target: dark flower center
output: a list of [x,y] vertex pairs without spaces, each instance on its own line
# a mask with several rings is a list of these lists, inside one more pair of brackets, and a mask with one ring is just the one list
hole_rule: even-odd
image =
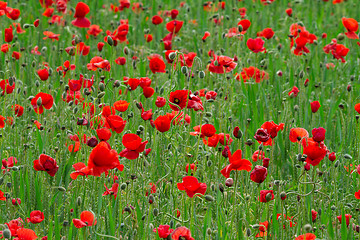
[[181,101],[177,98],[175,98],[174,101],[175,104],[179,104],[180,102]]

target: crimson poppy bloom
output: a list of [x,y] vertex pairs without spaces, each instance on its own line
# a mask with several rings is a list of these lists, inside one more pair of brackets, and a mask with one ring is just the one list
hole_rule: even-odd
[[261,237],[266,237],[267,235],[267,231],[269,223],[270,222],[266,221],[264,222],[260,222],[259,225],[260,226],[259,229],[260,232],[255,236],[256,238]]
[[91,59],[89,64],[87,64],[87,69],[90,70],[95,71],[99,68],[100,68],[106,71],[110,71],[111,68],[110,63],[109,61],[100,57],[96,56]]
[[325,140],[325,136],[326,130],[324,128],[320,127],[318,128],[314,128],[312,131],[312,136],[313,140],[317,142],[321,142]]
[[297,96],[299,92],[299,90],[295,85],[290,92],[287,94],[291,97],[297,97]]
[[191,237],[191,233],[189,229],[185,227],[182,226],[177,228],[172,232],[171,237],[171,239],[174,240],[184,239],[185,240],[195,240],[193,239],[195,238]]
[[118,100],[120,101],[116,101],[114,104],[114,108],[118,111],[121,112],[125,112],[127,110],[130,103],[126,102],[128,101],[122,100]]
[[47,68],[43,68],[45,69],[39,69],[37,72],[37,73],[39,77],[42,81],[46,81],[49,77],[49,73]]
[[121,133],[124,129],[126,124],[126,120],[125,122],[120,116],[116,115],[111,115],[107,117],[106,118],[106,122],[105,126],[113,131],[117,133]]
[[293,10],[292,8],[289,8],[285,10],[286,14],[290,17],[292,16]]
[[5,198],[4,191],[3,193],[0,189],[0,201],[6,201],[6,196]]
[[153,74],[154,73],[160,72],[164,73],[166,68],[166,66],[163,60],[160,55],[154,54],[148,57],[149,61],[150,59],[149,66],[149,67]]
[[2,96],[6,94],[10,94],[14,91],[15,87],[15,80],[11,86],[8,79],[4,79],[6,80],[1,80],[0,83],[0,88],[3,90],[1,94]]
[[218,56],[215,54],[213,54],[213,59],[212,59],[210,64],[207,65],[208,70],[213,73],[222,74],[227,73],[232,71],[236,68],[237,64],[238,63],[234,62],[234,59],[226,56],[220,55],[222,56]]
[[71,22],[72,24],[73,25],[80,28],[89,28],[91,24],[91,23],[88,18],[84,17],[90,12],[90,10],[89,6],[85,3],[81,2],[78,2],[75,8],[75,13],[74,18],[76,19]]
[[302,128],[292,128],[291,130],[290,128],[289,140],[292,142],[299,142],[300,144],[301,139],[304,138],[308,138],[309,136],[309,135],[306,129]]
[[241,73],[240,74],[236,74],[236,78],[239,82],[240,81],[240,77],[242,78],[244,82],[247,82],[252,79],[255,80],[256,83],[259,83],[263,81],[263,80],[267,80],[269,78],[269,74],[266,72],[255,67],[251,66],[248,68],[243,68]]
[[80,215],[80,219],[74,219],[72,220],[75,227],[78,228],[82,228],[88,226],[92,226],[97,224],[97,220],[95,218],[94,214],[92,212],[88,211],[83,211]]
[[[31,104],[33,107],[35,112],[39,114],[42,114],[44,110],[44,108],[47,109],[51,109],[53,105],[54,100],[52,96],[52,95],[41,92],[40,92],[31,100]],[[39,100],[40,99],[42,100]]]
[[321,106],[319,102],[320,101],[314,101],[310,103],[311,109],[312,112],[315,113],[318,111]]
[[4,33],[5,42],[10,43],[13,39],[13,29],[11,25],[9,28],[5,28]]
[[177,183],[177,185],[178,189],[182,191],[186,191],[187,195],[191,198],[194,197],[195,194],[199,194],[204,195],[206,191],[207,187],[206,183],[199,183],[197,178],[192,176],[187,176],[182,179],[183,180],[182,183]]
[[159,225],[159,227],[154,229],[153,230],[154,233],[158,233],[159,238],[166,239],[174,230],[169,228],[171,227],[168,225]]
[[260,183],[264,182],[267,176],[267,168],[266,168],[262,166],[257,165],[252,171],[250,174],[250,178],[252,181],[260,184]]
[[30,214],[30,218],[27,218],[27,222],[32,222],[30,223],[36,224],[42,222],[44,219],[44,213],[40,211],[36,210],[37,211],[32,211]]
[[161,115],[157,117],[154,122],[156,129],[161,132],[165,132],[169,131],[171,124],[171,120],[167,117],[169,116],[163,115]]
[[342,18],[342,22],[347,31],[345,34],[348,38],[353,39],[359,39],[359,36],[354,32],[357,32],[359,28],[358,22],[355,19],[351,18]]
[[211,33],[210,35],[210,32],[206,31],[204,34],[204,37],[203,35],[202,39],[204,42],[209,36],[210,38]]
[[348,53],[350,50],[343,45],[342,44],[338,44],[336,39],[332,39],[332,42],[324,47],[323,50],[326,54],[327,54],[331,53],[335,59],[341,60],[342,63],[345,63],[346,61],[344,58]]
[[22,218],[19,217],[19,218],[11,220],[9,223],[5,223],[10,231],[11,232],[11,236],[17,237],[18,236],[17,233],[18,230],[23,229],[23,227],[24,227]]
[[360,190],[356,192],[355,193],[354,195],[356,199],[360,199]]
[[264,45],[265,41],[263,39],[259,38],[254,39],[250,38],[247,41],[247,46],[251,51],[255,53],[262,52],[266,50],[264,47]]
[[154,25],[158,25],[162,23],[163,21],[163,20],[160,16],[156,15],[154,16],[153,16],[151,20]]
[[108,143],[102,141],[94,148],[92,150],[89,157],[88,161],[88,165],[87,167],[92,170],[92,175],[96,176],[100,176],[103,172],[107,172],[108,170],[116,168],[120,171],[122,171],[124,167],[119,161],[118,157],[118,153],[113,149],[111,149]]
[[13,105],[12,108],[14,108],[15,115],[18,117],[22,116],[24,111],[24,109],[21,105],[15,104],[15,108]]
[[312,218],[312,222],[315,222],[317,217],[317,215],[318,213],[314,210],[312,208],[311,212]]
[[155,105],[160,108],[164,106],[165,106],[166,103],[166,99],[162,97],[158,96],[155,102]]
[[167,23],[166,25],[166,29],[171,33],[177,34],[181,29],[183,25],[184,22],[182,21],[174,20],[172,21]]
[[307,233],[303,235],[301,235],[295,238],[295,240],[306,240],[304,239],[309,240],[314,240],[316,239],[316,235],[315,235],[312,233]]
[[260,37],[264,37],[266,39],[271,39],[274,35],[274,30],[273,32],[272,28],[266,28],[264,29],[260,32],[257,33],[257,36]]
[[[349,225],[350,220],[352,217],[353,216],[349,214],[345,214],[346,224],[348,227]],[[342,220],[342,215],[338,215],[340,216],[337,216],[337,218],[341,224]]]
[[38,157],[40,158],[33,161],[33,166],[36,171],[46,171],[50,176],[54,177],[59,168],[59,167],[57,164],[56,160],[49,156],[44,154],[42,154]]
[[22,240],[34,240],[38,238],[36,234],[33,230],[24,228],[19,228],[21,229],[18,229],[16,233],[17,239]]
[[[169,102],[170,102],[169,105],[172,110],[177,111],[186,107],[187,106],[188,94],[188,90],[177,90],[175,91],[170,93]],[[178,106],[179,107],[174,106],[174,104]],[[171,103],[173,104],[170,104]]]
[[115,182],[110,189],[104,184],[104,185],[106,189],[106,191],[101,195],[104,196],[109,195],[113,195],[115,200],[117,197],[118,192],[119,188],[119,184]]
[[[260,192],[260,196],[259,200],[260,202],[264,202],[264,203],[268,202],[274,199],[274,197],[273,190],[261,190]],[[271,196],[270,200],[269,199],[268,201],[266,196],[269,194]]]
[[307,156],[306,162],[312,165],[313,166],[317,166],[326,155],[328,151],[326,146],[325,146],[324,142],[317,142],[312,139],[314,138],[303,138],[301,141],[301,143],[303,147],[303,154],[306,154]]
[[333,162],[334,161],[336,160],[336,156],[335,152],[333,152],[328,155],[329,160]]
[[60,34],[55,34],[52,32],[48,31],[44,31],[43,33],[45,36],[43,39],[45,40],[49,38],[50,39],[52,39],[52,41],[57,40],[55,41],[59,41],[59,38]]
[[117,57],[119,58],[115,59],[115,63],[119,65],[125,65],[126,63],[126,58],[124,57]]
[[230,172],[234,170],[240,171],[243,170],[250,172],[251,171],[251,167],[252,165],[250,161],[246,159],[242,159],[242,151],[240,150],[236,150],[234,154],[232,155],[230,150],[228,150],[229,163],[225,168],[221,170],[221,173],[224,177],[229,178],[230,176]]
[[122,151],[121,151],[119,155],[128,159],[131,160],[135,159],[139,157],[139,153],[143,152],[148,141],[146,141],[142,142],[142,140],[138,135],[130,133],[126,134],[122,137],[122,142],[125,147],[126,148]]
[[105,128],[99,128],[101,129],[96,129],[96,132],[100,141],[108,141],[110,138],[112,134],[111,133],[109,129]]

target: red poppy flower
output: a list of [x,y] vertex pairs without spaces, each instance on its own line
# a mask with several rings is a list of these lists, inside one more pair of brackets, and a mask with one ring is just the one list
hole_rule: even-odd
[[151,20],[154,25],[158,25],[162,23],[163,21],[163,20],[160,16],[156,15],[154,16],[153,16]]
[[27,222],[32,222],[30,223],[36,224],[42,222],[44,219],[44,213],[40,211],[36,210],[37,211],[32,211],[30,214],[30,218],[27,218]]
[[105,128],[99,128],[101,129],[96,129],[96,132],[100,141],[108,141],[110,138],[112,134],[111,133],[109,129]]
[[[169,104],[170,108],[175,111],[177,111],[186,107],[187,106],[188,90],[177,90],[175,91],[170,93],[169,102],[173,104]],[[174,106],[174,104],[178,106],[179,107]]]
[[49,38],[50,40],[51,38],[53,42],[55,40],[59,41],[59,38],[60,34],[55,34],[52,32],[48,31],[44,31],[43,33],[45,36],[43,39],[45,40]]
[[0,190],[0,201],[6,201],[6,198],[3,192]]
[[117,133],[121,133],[124,129],[126,124],[126,120],[125,122],[120,116],[116,115],[111,115],[107,117],[106,118],[106,127],[110,128],[113,131]]
[[182,21],[174,20],[172,21],[167,23],[166,25],[166,29],[171,33],[177,34],[181,29],[183,25],[184,22]]
[[[183,55],[180,55],[179,57],[181,65],[182,66],[186,65],[187,67],[191,68],[193,64],[194,59],[197,55],[196,53],[192,52],[191,52],[187,54],[184,54],[184,58]],[[185,58],[185,62],[184,64],[184,60]]]
[[12,108],[14,108],[15,116],[19,117],[23,115],[24,109],[23,107],[17,104],[15,104],[15,108],[13,105]]
[[126,63],[126,58],[124,57],[117,57],[119,58],[115,59],[115,63],[119,65],[125,65]]
[[351,18],[342,18],[342,22],[347,31],[345,34],[348,38],[353,39],[359,39],[359,36],[354,32],[358,31],[359,27],[358,23],[355,19]]
[[34,159],[33,166],[36,171],[46,171],[50,176],[54,177],[57,171],[58,171],[59,167],[57,164],[56,160],[49,156],[44,154],[42,154],[38,157],[40,158],[35,160]]
[[210,64],[207,65],[208,70],[213,73],[222,74],[230,72],[234,70],[238,63],[234,62],[234,59],[226,56],[218,56],[214,54]]
[[144,37],[146,42],[151,42],[153,39],[153,35],[151,34],[145,34]]
[[206,31],[204,34],[204,37],[203,35],[202,39],[204,42],[209,36],[210,38],[211,33],[210,35],[210,32]]
[[6,43],[1,45],[1,50],[3,53],[7,53],[9,50],[10,46],[11,45]]
[[325,140],[325,136],[326,130],[324,128],[320,127],[318,128],[314,128],[312,131],[312,139],[317,142],[321,142]]
[[5,28],[4,32],[5,42],[9,42],[8,43],[12,41],[13,39],[13,30],[11,25],[9,28]]
[[228,151],[229,163],[225,168],[221,170],[221,173],[224,177],[229,178],[230,176],[230,172],[234,170],[240,171],[243,170],[250,172],[251,170],[252,165],[250,161],[246,159],[242,159],[242,151],[240,150],[236,150],[234,154],[232,155],[229,149]]
[[24,228],[20,228],[22,229],[18,229],[16,233],[17,237],[17,239],[22,240],[34,240],[38,238],[36,234],[33,230]]
[[[352,217],[353,216],[349,214],[345,214],[346,224],[348,226],[349,226],[349,222]],[[337,217],[337,218],[341,224],[342,220],[342,215],[338,216]]]
[[241,24],[242,28],[241,34],[245,34],[248,29],[251,25],[251,23],[248,19],[244,19],[244,20],[239,21],[237,25],[240,26]]
[[17,60],[21,57],[21,53],[16,51],[15,50],[12,54],[12,57],[16,59]]
[[260,184],[260,183],[264,182],[267,176],[267,168],[266,168],[262,166],[257,165],[252,171],[250,175],[250,178],[252,181]]
[[356,192],[355,191],[355,195],[354,193],[356,199],[360,199],[360,190]]
[[294,239],[296,240],[306,240],[304,239],[309,240],[315,240],[316,238],[316,236],[314,234],[310,233],[306,233],[306,234],[298,236],[298,237]]
[[181,239],[186,240],[195,240],[193,239],[195,238],[191,237],[191,233],[189,229],[185,227],[182,226],[177,228],[172,232],[171,237],[172,240],[177,240]]
[[314,223],[317,217],[317,213],[318,214],[315,210],[311,210],[312,219],[312,223],[313,221]]
[[[31,100],[31,104],[33,107],[35,112],[39,114],[42,114],[44,110],[44,108],[47,109],[51,109],[51,108],[53,105],[53,97],[49,94],[44,93],[40,92]],[[40,100],[39,100],[41,97],[41,103],[39,106],[38,104]]]
[[323,51],[327,54],[331,53],[335,59],[341,60],[341,62],[345,63],[346,61],[344,58],[348,53],[351,50],[342,45],[343,44],[338,44],[336,39],[333,39],[331,43],[327,45],[323,48]]
[[261,237],[266,237],[267,235],[267,231],[269,223],[270,222],[266,221],[264,222],[260,222],[259,225],[260,225],[259,230],[260,232],[255,236],[256,238]]
[[261,38],[257,38],[255,39],[249,38],[247,41],[247,45],[250,50],[255,53],[262,52],[266,50],[263,46],[265,42]]
[[115,182],[110,189],[104,184],[104,185],[106,189],[106,191],[101,195],[104,196],[109,195],[113,195],[115,200],[117,197],[118,192],[119,188],[119,184]]
[[76,45],[77,53],[77,54],[85,56],[89,54],[90,50],[90,46],[86,46],[84,42],[80,42],[80,43]]
[[294,128],[290,129],[290,131],[289,138],[291,142],[299,142],[300,144],[301,139],[304,138],[308,138],[309,136],[309,135],[306,129],[302,128]]
[[116,101],[114,104],[114,108],[118,111],[121,112],[125,112],[127,110],[130,103],[126,102],[128,101],[122,100],[118,100],[120,101]]
[[164,106],[165,106],[166,103],[166,99],[162,97],[158,96],[155,102],[155,105],[160,108]]
[[[270,201],[274,199],[274,197],[273,190],[261,190],[260,192],[260,196],[259,200],[260,202],[264,202],[265,203]],[[268,201],[266,198],[266,197],[269,193],[271,197],[272,198]]]
[[166,68],[166,66],[164,62],[160,56],[155,54],[148,57],[149,61],[150,59],[149,65],[150,69],[152,72],[153,73],[161,72],[164,73]]
[[303,154],[306,154],[307,156],[306,162],[312,165],[313,166],[317,166],[326,155],[328,151],[327,148],[323,142],[318,143],[311,138],[303,138],[301,142],[301,143],[303,147]]
[[100,57],[96,56],[91,59],[89,64],[87,64],[87,69],[90,70],[95,71],[99,68],[100,68],[106,71],[110,71],[111,67],[109,61]]
[[168,225],[159,225],[159,227],[154,229],[153,230],[154,233],[158,233],[159,238],[166,239],[174,230],[169,228],[171,227]]
[[97,220],[95,218],[94,214],[92,212],[88,211],[83,211],[80,216],[80,219],[73,219],[73,223],[76,228],[80,228],[88,226],[92,226],[97,224]]
[[269,74],[266,72],[255,67],[251,66],[248,68],[243,68],[241,74],[236,74],[236,78],[239,82],[240,81],[240,77],[242,78],[244,82],[246,82],[251,79],[254,79],[256,83],[259,83],[263,81],[263,80],[267,80],[269,78]]
[[73,25],[80,28],[89,28],[91,24],[91,22],[85,17],[90,11],[90,9],[88,5],[82,2],[78,2],[75,8],[75,13],[74,18],[77,18],[71,22],[72,24]]
[[199,194],[204,195],[206,191],[207,187],[208,186],[204,183],[199,183],[197,178],[192,176],[187,176],[182,179],[183,180],[182,183],[177,183],[177,185],[178,189],[182,191],[186,191],[187,195],[191,198],[194,197],[195,194]]
[[315,113],[318,111],[321,105],[320,105],[319,101],[314,101],[310,103],[311,109],[312,112]]
[[297,97],[298,93],[299,93],[299,89],[295,86],[293,86],[292,90],[287,94],[291,97]]
[[266,28],[260,32],[257,33],[258,38],[259,37],[263,37],[267,39],[271,39],[274,35],[274,30],[273,32],[272,28]]
[[139,157],[139,153],[143,152],[148,141],[146,141],[142,142],[142,140],[138,135],[130,133],[126,134],[125,134],[122,139],[122,142],[125,147],[126,148],[122,151],[121,151],[119,155],[128,159],[131,160],[135,159]]
[[293,10],[292,8],[289,8],[285,10],[286,14],[290,17],[292,16]]
[[15,87],[15,83],[14,81],[12,85],[11,86],[8,79],[4,79],[6,80],[1,80],[0,83],[0,88],[3,90],[1,94],[3,96],[6,92],[6,94],[10,94],[14,91]]
[[157,117],[154,122],[156,129],[161,132],[165,132],[169,131],[171,124],[171,120],[167,117],[169,116],[163,115],[163,116],[161,115]]

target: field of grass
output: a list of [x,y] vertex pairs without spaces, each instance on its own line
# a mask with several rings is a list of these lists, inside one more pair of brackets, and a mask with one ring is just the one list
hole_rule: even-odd
[[1,40],[0,65],[0,168],[0,237],[7,239],[171,239],[176,240],[225,239],[277,239],[281,240],[360,239],[360,124],[360,45],[358,25],[360,9],[358,0],[251,0],[203,1],[151,0],[140,2],[125,0],[26,0],[0,1]]

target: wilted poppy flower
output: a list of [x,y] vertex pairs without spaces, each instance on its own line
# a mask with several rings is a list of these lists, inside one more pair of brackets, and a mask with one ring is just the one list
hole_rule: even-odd
[[315,240],[316,238],[317,237],[313,234],[311,233],[307,233],[303,235],[301,235],[295,238],[295,240]]
[[138,135],[130,133],[126,134],[122,137],[122,142],[125,147],[126,148],[122,151],[121,151],[119,155],[128,159],[131,160],[135,159],[139,157],[139,153],[143,152],[148,141],[146,141],[142,142],[142,140]]
[[90,8],[89,7],[86,3],[80,2],[78,2],[75,8],[75,13],[74,18],[76,19],[71,22],[72,24],[73,25],[80,28],[89,28],[91,24],[91,22],[85,16],[90,12]]
[[326,130],[324,128],[320,127],[318,128],[314,128],[312,131],[312,139],[317,142],[321,142],[325,140],[325,136]]
[[353,39],[359,39],[359,36],[354,32],[358,31],[359,27],[358,23],[355,19],[351,18],[342,18],[342,22],[347,31],[345,34],[348,38]]
[[159,227],[154,229],[153,230],[154,233],[158,233],[159,238],[166,239],[174,230],[169,228],[171,227],[168,225],[159,225]]
[[[260,196],[259,201],[261,202],[265,202],[265,203],[270,201],[274,199],[274,197],[273,190],[261,190],[260,192]],[[269,196],[271,197],[266,197]]]
[[199,194],[204,195],[206,191],[207,187],[208,186],[204,183],[199,183],[197,178],[192,176],[187,176],[182,179],[184,181],[181,183],[177,183],[177,186],[179,190],[186,191],[187,195],[191,198],[194,197],[195,194]]
[[150,60],[149,65],[150,69],[152,72],[153,73],[161,72],[164,73],[166,68],[166,66],[164,62],[160,56],[158,55],[152,55],[147,58]]
[[74,225],[76,228],[80,228],[88,226],[92,226],[97,224],[97,220],[95,218],[94,214],[92,212],[88,211],[83,211],[80,216],[80,219],[74,219],[72,220]]
[[320,105],[319,101],[314,101],[310,103],[311,109],[312,112],[315,113],[318,111],[321,105]]
[[234,154],[232,155],[230,150],[228,150],[229,163],[225,168],[221,170],[221,173],[224,177],[229,178],[230,176],[230,172],[234,170],[240,171],[243,170],[250,172],[251,170],[252,165],[250,161],[246,159],[242,159],[242,151],[240,150],[236,150]]
[[311,138],[303,138],[301,141],[301,143],[303,147],[303,154],[306,154],[307,156],[306,162],[312,165],[313,166],[317,166],[320,162],[326,155],[328,150],[327,149],[327,148],[323,142],[317,142],[315,141]]
[[30,223],[36,224],[42,222],[44,219],[44,213],[40,211],[36,210],[38,211],[32,211],[30,214],[30,218],[27,218],[27,222],[32,222]]
[[[346,224],[348,226],[349,226],[350,220],[352,217],[353,216],[349,214],[345,214]],[[337,218],[341,224],[342,220],[342,215],[338,215],[340,216],[337,216]]]
[[290,129],[290,131],[289,138],[291,142],[299,142],[300,144],[301,139],[304,138],[308,138],[309,136],[309,135],[306,129],[302,128],[294,128]]
[[251,51],[255,53],[262,52],[266,50],[264,47],[264,43],[265,43],[263,39],[259,38],[254,39],[250,38],[247,41],[247,46]]
[[250,178],[252,181],[260,184],[260,183],[264,182],[267,176],[267,168],[266,168],[262,166],[257,165],[252,171],[250,174]]
[[47,109],[51,109],[51,108],[53,105],[54,100],[52,96],[52,95],[41,92],[40,92],[31,100],[31,104],[33,107],[35,112],[39,114],[42,114],[44,110],[44,108]]
[[162,117],[161,115],[157,117],[154,122],[156,129],[161,132],[165,132],[169,131],[171,125],[171,121],[168,117],[167,115],[163,115]]
[[38,157],[40,158],[35,160],[34,159],[33,166],[36,171],[46,171],[51,177],[55,176],[56,172],[57,172],[59,167],[57,164],[56,160],[49,156],[44,154],[42,154]]
[[106,189],[106,191],[101,195],[104,196],[109,195],[113,195],[115,200],[117,197],[118,192],[119,188],[119,184],[115,182],[110,189],[104,184],[104,185]]
[[87,167],[92,170],[92,175],[96,176],[100,176],[103,172],[107,172],[108,170],[116,168],[120,171],[122,171],[124,167],[122,164],[120,164],[116,150],[110,148],[109,144],[105,142],[100,142],[91,152],[89,158]]

